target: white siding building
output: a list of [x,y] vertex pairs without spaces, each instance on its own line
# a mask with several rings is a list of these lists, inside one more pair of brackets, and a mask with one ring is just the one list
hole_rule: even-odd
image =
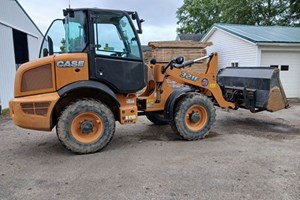
[[218,52],[219,58],[219,68],[231,66],[246,67],[258,66],[277,67],[280,69],[280,77],[285,91],[288,98],[300,98],[300,28],[273,26],[254,26],[242,25],[220,24],[215,24],[210,30],[202,39],[203,42],[213,42],[213,46],[207,47],[208,53],[214,52]]
[[21,6],[18,1],[12,0],[0,0],[0,99],[3,108],[8,108],[8,104],[9,100],[13,98],[14,94],[14,80],[16,69],[19,65],[23,63],[33,59],[38,58],[39,50],[40,45],[43,38],[43,35],[25,11]]

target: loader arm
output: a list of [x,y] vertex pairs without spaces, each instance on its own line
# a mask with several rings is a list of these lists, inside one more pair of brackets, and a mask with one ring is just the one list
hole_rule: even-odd
[[[214,53],[209,56],[210,59],[207,65],[207,69],[206,69],[205,73],[200,73],[192,72],[183,68],[185,64],[180,65],[176,67],[176,64],[172,67],[168,67],[165,72],[167,77],[178,82],[195,87],[196,89],[200,89],[200,91],[204,91],[205,94],[209,96],[210,92],[215,99],[219,106],[223,108],[231,108],[233,109],[237,107],[234,103],[226,101],[223,96],[222,91],[220,87],[217,82],[217,74],[218,70],[217,65],[218,60],[217,53]],[[193,64],[190,60],[190,65]]]

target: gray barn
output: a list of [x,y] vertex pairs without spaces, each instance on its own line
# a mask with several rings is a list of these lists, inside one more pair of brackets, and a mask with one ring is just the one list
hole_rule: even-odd
[[43,34],[41,32],[28,15],[22,7],[18,1],[12,0],[0,0],[0,101],[2,105],[2,108],[8,108],[9,100],[13,98],[14,92],[14,79],[17,67],[21,64],[30,60],[38,58],[40,44],[43,38]]

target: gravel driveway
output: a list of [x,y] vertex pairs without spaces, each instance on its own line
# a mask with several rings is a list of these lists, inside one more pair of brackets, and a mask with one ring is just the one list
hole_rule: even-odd
[[66,150],[59,142],[54,131],[50,133],[22,129],[17,127],[8,119],[1,119],[0,128],[0,199],[46,199],[155,199],[252,199],[287,199],[300,200],[300,103],[293,103],[289,109],[273,113],[264,112],[253,114],[246,110],[228,111],[217,109],[217,121],[206,139],[193,142],[182,141],[174,134],[169,126],[155,126],[143,116],[136,125],[117,125],[115,136],[111,143],[101,152],[88,155],[76,155]]

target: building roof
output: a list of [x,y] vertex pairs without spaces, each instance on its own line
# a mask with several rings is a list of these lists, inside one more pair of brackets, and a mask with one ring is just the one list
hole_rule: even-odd
[[18,1],[19,0],[15,0],[15,1],[17,4],[25,14],[35,27],[44,38],[44,35],[39,28],[28,14]]
[[235,35],[251,42],[256,43],[300,43],[300,28],[295,27],[279,26],[259,26],[247,25],[225,24],[214,24],[212,28],[210,30],[203,38],[204,40],[208,38],[214,31],[214,29],[218,28],[225,31]]
[[142,51],[143,52],[147,52],[152,50],[152,48],[146,45],[141,45]]
[[196,41],[200,41],[204,35],[205,34],[178,34],[178,38],[176,39],[181,40],[189,40]]

